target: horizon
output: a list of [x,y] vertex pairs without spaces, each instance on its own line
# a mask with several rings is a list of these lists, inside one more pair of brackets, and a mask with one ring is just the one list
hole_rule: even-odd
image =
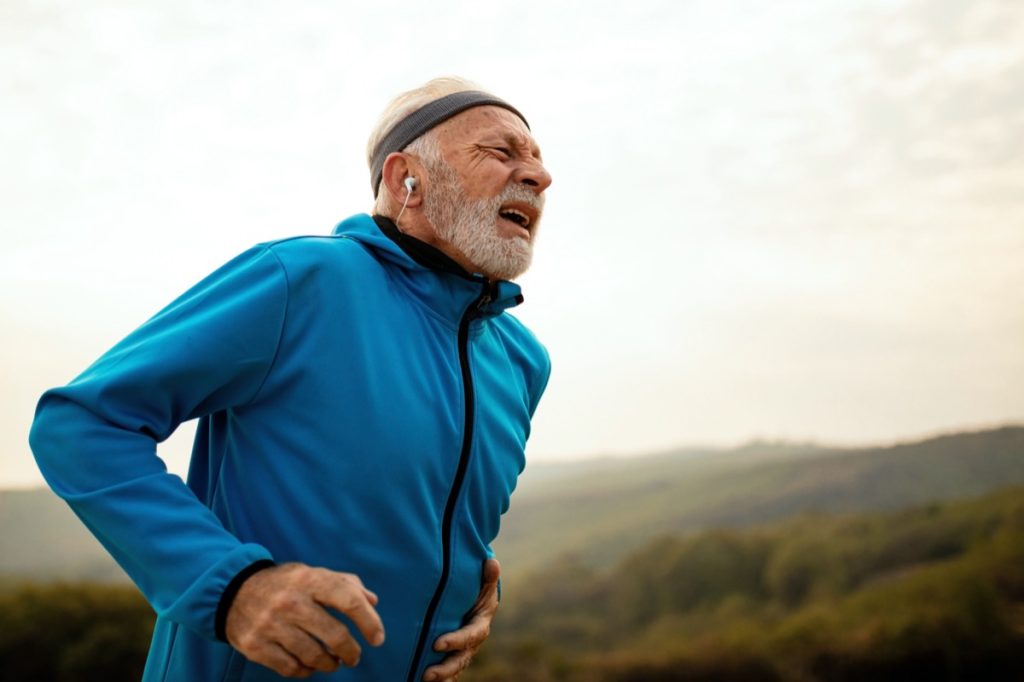
[[[583,465],[631,460],[640,461],[655,458],[697,452],[711,454],[734,452],[758,447],[809,448],[857,452],[863,450],[882,450],[903,446],[911,446],[948,437],[987,433],[1010,429],[1024,429],[1024,422],[1012,423],[1006,423],[939,430],[928,434],[909,435],[889,441],[856,443],[841,443],[818,441],[779,440],[754,438],[734,444],[692,444],[641,452],[600,453],[564,458],[546,458],[534,462],[528,457],[523,477],[528,478],[531,469],[571,465]],[[21,484],[0,484],[0,492],[50,490],[44,481]],[[187,474],[187,458],[180,457],[170,460],[161,454],[170,471],[184,480]]]

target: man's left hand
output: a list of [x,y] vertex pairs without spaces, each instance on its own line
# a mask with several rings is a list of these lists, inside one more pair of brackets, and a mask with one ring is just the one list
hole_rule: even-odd
[[497,560],[490,558],[485,561],[483,569],[482,586],[467,623],[457,630],[440,636],[434,643],[434,650],[449,653],[440,664],[429,667],[425,672],[423,678],[424,682],[455,682],[463,671],[468,667],[472,658],[489,636],[491,624],[498,607],[498,581],[500,574],[500,566]]

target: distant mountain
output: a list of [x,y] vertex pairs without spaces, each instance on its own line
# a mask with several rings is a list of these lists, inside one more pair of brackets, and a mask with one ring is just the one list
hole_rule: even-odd
[[0,491],[0,576],[38,580],[90,580],[107,582],[128,580],[125,575],[62,500],[47,489]]
[[[993,430],[948,435],[887,447],[847,449],[801,444],[756,442],[734,449],[687,449],[641,457],[530,465],[521,481],[495,547],[508,579],[570,554],[595,567],[606,566],[658,535],[683,533],[719,526],[745,526],[807,512],[865,511],[903,508],[931,501],[978,495],[1003,486],[1024,483],[1024,427],[1011,426]],[[45,489],[28,491],[0,491],[0,578],[123,580],[124,575],[61,500]]]
[[1024,482],[1024,427],[1010,426],[992,430],[946,435],[894,446],[851,449],[755,442],[732,450],[690,450],[645,457],[531,467],[515,494],[495,549],[507,574],[536,568],[569,553],[593,566],[605,566],[657,535],[684,533],[712,527],[729,526],[740,527],[802,513],[888,510],[939,500],[978,495],[999,487]]

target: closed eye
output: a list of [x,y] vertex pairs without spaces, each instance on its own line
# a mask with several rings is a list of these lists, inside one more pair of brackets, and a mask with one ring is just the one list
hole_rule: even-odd
[[511,158],[512,154],[511,150],[505,147],[492,147],[491,150],[507,158]]

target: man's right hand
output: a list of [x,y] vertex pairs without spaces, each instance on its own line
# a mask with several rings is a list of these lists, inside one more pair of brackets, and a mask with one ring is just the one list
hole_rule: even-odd
[[359,662],[361,648],[347,627],[327,612],[324,607],[333,608],[349,617],[370,645],[379,646],[384,640],[383,624],[374,607],[378,601],[377,595],[364,587],[358,576],[294,563],[289,563],[260,570],[244,581],[227,614],[225,632],[228,642],[250,660],[265,666],[286,677],[306,677],[317,671],[332,672],[342,665],[353,666]]

